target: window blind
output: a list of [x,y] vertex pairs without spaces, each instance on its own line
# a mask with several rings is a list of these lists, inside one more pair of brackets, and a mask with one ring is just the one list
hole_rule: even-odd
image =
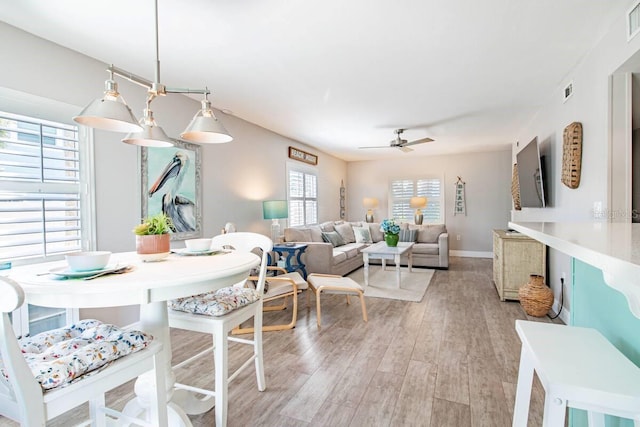
[[289,226],[299,226],[317,223],[318,214],[317,197],[317,175],[303,171],[289,170]]
[[413,221],[415,210],[410,207],[410,198],[416,196],[422,196],[427,197],[428,201],[427,207],[422,210],[425,223],[444,223],[442,192],[442,182],[440,178],[423,178],[419,179],[399,179],[390,181],[391,216],[398,221],[405,221],[409,222]]
[[75,126],[41,120],[0,112],[0,259],[11,259],[44,257],[81,250],[80,169],[78,130]]

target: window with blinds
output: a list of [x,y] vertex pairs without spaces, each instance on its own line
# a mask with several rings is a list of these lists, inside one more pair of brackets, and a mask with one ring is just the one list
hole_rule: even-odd
[[316,224],[318,221],[317,181],[317,176],[311,173],[297,170],[290,170],[288,176],[289,225],[293,227],[312,224]]
[[0,259],[10,260],[17,259],[44,258],[78,250],[82,248],[80,197],[80,168],[78,127],[0,112]]
[[390,184],[390,204],[391,216],[398,221],[403,222],[412,222],[414,218],[415,210],[410,207],[410,198],[416,196],[423,196],[427,198],[428,202],[426,208],[422,209],[424,219],[424,223],[444,223],[444,203],[442,191],[442,180],[439,178],[423,178],[419,179],[404,179],[392,180]]

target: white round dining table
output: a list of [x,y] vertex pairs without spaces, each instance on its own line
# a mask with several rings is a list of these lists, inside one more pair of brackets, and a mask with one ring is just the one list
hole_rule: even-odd
[[[68,278],[46,273],[50,271],[57,271],[66,266],[66,261],[33,264],[14,268],[8,275],[23,286],[26,297],[26,303],[40,306],[62,308],[89,308],[140,305],[140,329],[151,334],[163,343],[164,369],[166,376],[169,406],[169,425],[191,426],[185,411],[175,401],[186,401],[184,396],[171,402],[174,392],[175,377],[171,368],[172,353],[166,301],[173,299],[212,291],[244,281],[253,267],[259,266],[260,258],[254,254],[229,252],[206,256],[184,256],[173,254],[158,262],[142,262],[135,252],[113,253],[108,266],[133,266],[132,270],[122,274],[109,274],[90,280],[79,278]],[[150,376],[145,375],[138,378],[135,386],[136,398],[128,403],[125,412],[136,414],[149,408],[153,382]]]

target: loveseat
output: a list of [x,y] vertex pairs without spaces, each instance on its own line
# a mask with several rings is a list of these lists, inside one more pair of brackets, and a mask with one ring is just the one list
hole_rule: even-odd
[[[308,273],[316,273],[344,275],[364,265],[361,249],[385,239],[379,223],[330,221],[318,225],[303,227],[285,228],[284,233],[284,242],[304,242],[308,245],[303,257]],[[401,240],[415,242],[412,250],[414,267],[448,268],[449,258],[448,251],[448,233],[444,224],[435,224],[417,225],[405,223],[401,223]],[[401,265],[407,265],[407,256],[401,257]],[[371,263],[380,263],[380,260],[372,260]],[[393,265],[393,261],[386,262]]]

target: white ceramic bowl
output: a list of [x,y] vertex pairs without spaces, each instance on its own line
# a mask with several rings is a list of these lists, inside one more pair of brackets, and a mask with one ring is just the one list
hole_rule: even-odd
[[86,271],[103,269],[108,264],[111,254],[109,251],[90,251],[88,252],[79,252],[68,254],[65,257],[70,269],[74,271]]
[[198,239],[189,239],[185,240],[186,249],[190,252],[201,252],[210,250],[212,239],[210,238],[200,238]]

